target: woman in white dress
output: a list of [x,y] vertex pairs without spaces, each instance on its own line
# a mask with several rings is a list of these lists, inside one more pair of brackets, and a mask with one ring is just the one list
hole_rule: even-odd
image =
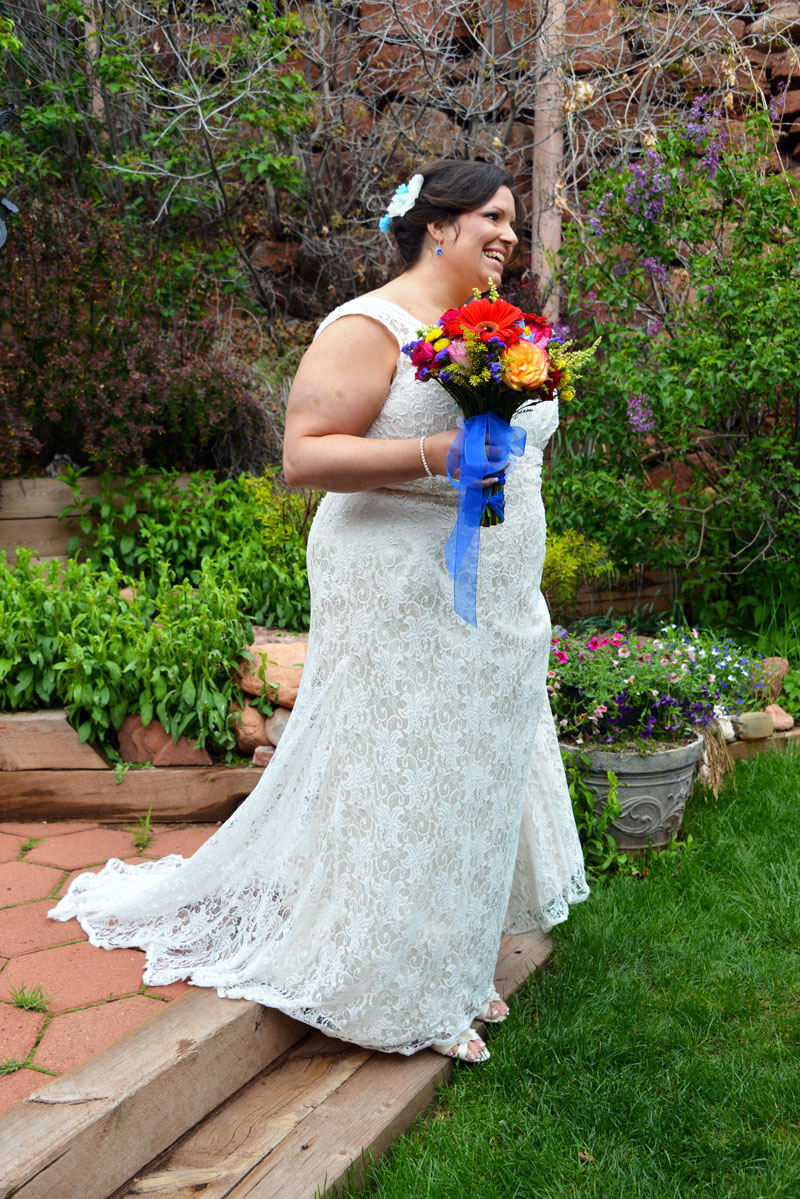
[[511,177],[491,164],[445,160],[425,168],[408,193],[399,189],[386,218],[407,266],[392,282],[330,313],[298,369],[287,409],[284,468],[289,484],[326,489],[307,547],[312,613],[307,659],[295,708],[270,765],[252,794],[195,855],[130,866],[112,859],[99,875],[82,875],[50,915],[59,920],[77,916],[94,945],[139,947],[147,951],[146,983],[163,986],[179,978],[272,1006],[335,1037],[370,1048],[407,1054],[428,1047],[466,1061],[486,1060],[489,1052],[470,1025],[477,1016],[496,1023],[508,1013],[492,986],[501,933],[553,927],[589,892],[546,691],[550,620],[539,589],[546,529],[540,494],[542,452],[557,423],[556,403],[544,403],[514,419],[527,430],[527,448],[506,482],[506,523],[481,531],[476,629],[456,614],[443,548],[455,521],[458,495],[446,477],[446,455],[457,432],[458,410],[438,383],[419,383],[400,349],[419,329],[501,276],[517,240]]

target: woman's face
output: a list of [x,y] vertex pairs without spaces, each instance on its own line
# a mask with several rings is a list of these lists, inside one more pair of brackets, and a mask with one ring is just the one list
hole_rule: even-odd
[[463,275],[466,294],[476,287],[483,291],[487,290],[489,279],[497,285],[501,282],[504,266],[518,240],[513,228],[515,205],[513,196],[508,187],[502,185],[491,198],[477,209],[464,213],[451,225],[443,227],[442,256],[447,256],[448,267],[456,274]]

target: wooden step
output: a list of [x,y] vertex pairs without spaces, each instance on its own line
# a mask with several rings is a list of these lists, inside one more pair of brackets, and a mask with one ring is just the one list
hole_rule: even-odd
[[[437,1087],[448,1078],[454,1063],[428,1052],[407,1056],[368,1052],[312,1032],[268,1067],[116,1193],[112,1199],[190,1199],[201,1192],[204,1199],[310,1199],[326,1190],[333,1192],[344,1182],[363,1183],[370,1166],[433,1100]],[[503,939],[496,975],[497,990],[507,998],[532,972],[546,964],[552,945],[546,936],[536,933]]]
[[306,1027],[278,1012],[247,1001],[221,999],[211,990],[195,989],[164,1006],[163,1010],[79,1067],[53,1080],[0,1117],[0,1199],[103,1199],[309,1032]]

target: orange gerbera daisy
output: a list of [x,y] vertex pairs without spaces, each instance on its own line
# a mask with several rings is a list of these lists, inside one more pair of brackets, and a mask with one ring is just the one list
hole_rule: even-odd
[[492,301],[483,298],[467,304],[459,309],[449,310],[442,319],[443,328],[449,337],[457,337],[469,332],[479,336],[486,344],[493,338],[499,339],[506,346],[513,345],[518,341],[523,330],[522,311],[513,305],[499,298]]

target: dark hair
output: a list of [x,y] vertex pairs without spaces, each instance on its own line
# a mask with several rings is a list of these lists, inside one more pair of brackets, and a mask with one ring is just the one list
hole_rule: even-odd
[[451,225],[464,213],[472,211],[488,201],[502,185],[508,187],[517,203],[513,177],[503,168],[491,163],[473,160],[441,159],[422,167],[418,173],[423,175],[424,182],[413,208],[403,216],[393,217],[391,228],[405,265],[413,265],[420,257],[428,223],[438,220]]

